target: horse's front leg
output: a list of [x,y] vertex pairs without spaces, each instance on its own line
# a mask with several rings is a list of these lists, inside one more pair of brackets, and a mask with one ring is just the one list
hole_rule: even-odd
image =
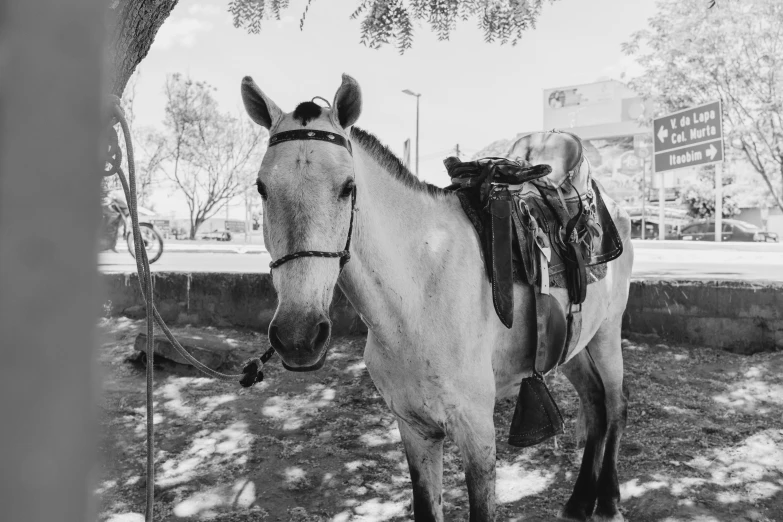
[[469,409],[461,413],[452,421],[449,435],[453,437],[462,454],[470,505],[470,522],[490,522],[495,520],[496,505],[495,490],[495,474],[496,456],[495,433],[493,414],[494,401],[487,404],[477,402],[467,405]]
[[411,426],[406,422],[398,417],[398,423],[409,467],[413,492],[413,502],[414,520],[418,522],[443,521],[442,500],[443,448],[444,434]]

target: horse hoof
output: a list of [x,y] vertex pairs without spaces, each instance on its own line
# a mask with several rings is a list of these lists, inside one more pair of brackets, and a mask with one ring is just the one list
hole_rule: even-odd
[[609,515],[595,514],[590,518],[590,522],[626,522],[623,516],[619,511],[614,515]]
[[558,522],[588,522],[588,515],[581,516],[575,513],[567,507],[563,507],[559,513],[557,519]]

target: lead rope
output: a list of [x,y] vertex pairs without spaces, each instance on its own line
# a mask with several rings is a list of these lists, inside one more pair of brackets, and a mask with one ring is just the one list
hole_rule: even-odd
[[[259,357],[246,361],[241,374],[223,374],[204,365],[185,350],[172,334],[155,307],[152,281],[146,249],[142,247],[142,240],[138,221],[136,193],[135,166],[130,131],[118,96],[111,96],[111,119],[109,129],[108,165],[104,168],[103,176],[118,175],[125,195],[131,217],[139,285],[144,301],[146,313],[147,340],[146,359],[146,449],[147,453],[146,466],[146,501],[145,522],[153,522],[154,494],[154,411],[153,407],[154,361],[154,323],[157,322],[164,334],[181,356],[202,372],[214,378],[226,381],[238,381],[245,388],[263,380],[263,365],[275,354],[272,346]],[[121,167],[122,155],[115,126],[118,121],[122,129],[127,153],[129,183]]]

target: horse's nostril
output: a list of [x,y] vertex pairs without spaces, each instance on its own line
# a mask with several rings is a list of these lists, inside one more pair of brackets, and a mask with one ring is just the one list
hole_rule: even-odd
[[269,331],[268,335],[270,343],[276,350],[283,349],[284,347],[282,342],[279,338],[278,334],[279,330],[276,325],[271,325]]
[[311,326],[309,330],[301,326],[297,329],[296,327],[286,328],[281,329],[277,324],[273,323],[270,327],[268,333],[269,340],[272,346],[277,350],[288,351],[292,350],[299,351],[321,350],[330,337],[331,329],[331,323],[327,320],[323,320],[313,326]]
[[327,321],[323,321],[318,324],[316,328],[316,333],[313,342],[313,347],[317,350],[321,348],[328,340],[330,336],[331,324]]

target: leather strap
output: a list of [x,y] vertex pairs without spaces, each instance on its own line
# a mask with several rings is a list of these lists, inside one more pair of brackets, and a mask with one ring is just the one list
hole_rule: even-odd
[[512,261],[512,220],[511,216],[512,204],[507,186],[494,189],[490,197],[489,207],[491,226],[491,255],[493,302],[496,311],[501,321],[507,328],[511,328],[513,323],[513,284]]
[[563,355],[560,364],[562,364],[567,361],[576,348],[581,335],[582,323],[581,305],[578,310],[571,309],[567,317],[567,329],[566,348],[563,352]]
[[332,143],[346,148],[352,156],[352,148],[350,142],[344,137],[336,133],[318,130],[296,129],[295,130],[285,131],[274,134],[270,137],[268,145],[270,147],[286,141],[292,141],[311,140],[322,141]]
[[566,270],[565,272],[568,283],[568,287],[569,301],[574,304],[582,304],[586,298],[587,282],[586,263],[583,257],[579,242],[568,242],[566,245],[567,257],[571,259],[566,264]]
[[[350,251],[356,205],[356,187],[354,186],[351,193],[351,210],[348,234],[344,250],[337,252],[313,251],[309,250],[293,252],[269,263],[270,270],[274,269],[291,260],[306,257],[340,258],[340,272],[351,258]],[[318,130],[297,129],[277,133],[271,136],[268,145],[270,147],[286,141],[296,141],[311,140],[329,142],[346,148],[352,156],[352,150],[350,142],[344,137],[336,133]]]
[[537,253],[536,230],[539,230],[533,218],[525,208],[524,212],[521,208],[524,203],[512,200],[512,219],[516,232],[517,239],[516,243],[524,269],[524,275],[526,283],[532,286],[536,284],[537,272],[536,258]]

